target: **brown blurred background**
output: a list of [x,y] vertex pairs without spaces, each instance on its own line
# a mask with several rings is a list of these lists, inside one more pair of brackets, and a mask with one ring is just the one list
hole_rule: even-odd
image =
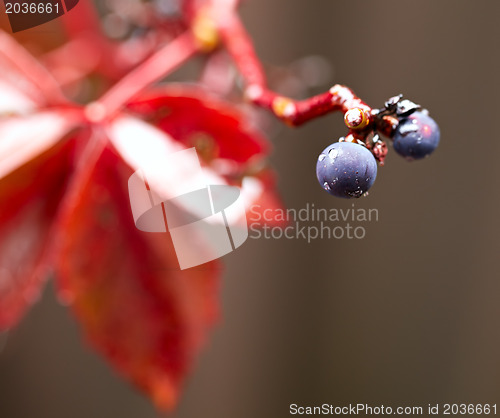
[[[432,158],[410,164],[391,152],[369,196],[355,201],[356,207],[379,209],[379,221],[367,224],[367,237],[361,240],[252,240],[224,259],[227,267],[221,291],[223,319],[213,334],[189,381],[176,418],[271,418],[288,416],[290,402],[305,405],[328,403],[339,405],[355,402],[394,406],[452,402],[500,403],[500,276],[498,269],[500,243],[499,138],[499,75],[500,3],[495,0],[405,0],[355,1],[253,0],[245,3],[242,13],[264,62],[284,66],[306,55],[317,54],[326,57],[335,67],[331,83],[347,84],[372,106],[381,106],[387,98],[400,92],[428,108],[441,127],[441,145]],[[83,343],[76,324],[66,310],[58,305],[49,287],[44,298],[9,337],[0,359],[0,417],[5,418],[116,418],[145,418],[159,416],[150,403],[112,372],[105,362]],[[272,160],[279,175],[279,189],[288,207],[300,209],[310,202],[318,207],[349,208],[353,202],[334,199],[319,188],[314,171],[317,154],[346,131],[340,115],[331,115],[297,130],[282,129],[274,139],[275,149]]]

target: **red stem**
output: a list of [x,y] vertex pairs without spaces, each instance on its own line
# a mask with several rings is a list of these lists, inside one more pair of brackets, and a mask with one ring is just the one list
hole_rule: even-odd
[[224,21],[220,23],[219,29],[219,33],[229,53],[233,58],[239,71],[248,85],[255,85],[265,89],[267,83],[265,73],[256,52],[251,39],[244,26],[236,13],[231,13]]
[[99,118],[103,118],[110,117],[125,105],[130,100],[153,83],[161,79],[171,73],[190,58],[198,51],[198,47],[190,31],[186,32],[165,46],[161,48],[146,60],[138,67],[129,73],[106,92],[97,102],[91,105],[96,109],[99,109]]
[[256,53],[251,39],[236,13],[233,13],[220,23],[220,35],[228,51],[234,60],[247,85],[246,94],[249,100],[255,104],[271,111],[278,117],[290,125],[297,126],[317,117],[333,111],[341,111],[345,113],[350,109],[359,108],[365,111],[370,123],[372,123],[371,108],[354,94],[350,89],[344,86],[336,85],[330,91],[302,101],[296,101],[292,99],[283,97],[268,88],[264,71]]

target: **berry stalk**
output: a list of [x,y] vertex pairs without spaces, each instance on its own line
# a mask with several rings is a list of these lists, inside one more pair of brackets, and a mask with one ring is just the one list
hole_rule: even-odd
[[349,128],[354,130],[364,128],[373,122],[372,109],[352,92],[348,87],[336,85],[326,92],[301,101],[297,101],[290,98],[281,96],[268,88],[265,73],[256,53],[252,40],[241,21],[236,13],[232,13],[224,21],[219,23],[219,33],[226,48],[234,60],[238,69],[246,83],[245,95],[252,103],[269,110],[277,117],[292,126],[298,126],[320,116],[336,111],[341,111],[345,113],[353,109],[359,109],[364,115],[365,120],[362,127],[347,124]]

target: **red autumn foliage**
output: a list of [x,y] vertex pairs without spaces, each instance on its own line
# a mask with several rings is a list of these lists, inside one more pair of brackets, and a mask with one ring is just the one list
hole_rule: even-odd
[[132,102],[127,106],[132,112],[149,121],[187,147],[196,147],[201,150],[205,144],[205,159],[212,160],[216,158],[226,159],[241,164],[245,164],[255,157],[261,157],[269,152],[269,146],[267,140],[257,131],[251,128],[247,121],[235,107],[231,106],[215,96],[205,92],[199,88],[178,85],[158,89],[148,92]]
[[[99,107],[82,105],[67,99],[61,87],[72,63],[58,61],[53,54],[47,59],[32,56],[5,33],[0,34],[0,43],[7,46],[0,53],[0,179],[0,330],[8,330],[15,326],[39,296],[44,283],[50,275],[55,276],[58,295],[74,312],[89,343],[115,367],[118,372],[145,392],[159,408],[170,409],[178,402],[183,382],[218,315],[217,291],[221,274],[221,263],[212,262],[186,270],[180,270],[169,234],[142,233],[135,226],[128,197],[127,180],[137,168],[134,159],[139,148],[143,159],[157,147],[175,143],[184,147],[196,146],[206,169],[222,182],[240,186],[252,202],[277,206],[271,172],[257,168],[270,150],[266,139],[247,123],[245,114],[236,106],[205,92],[202,87],[161,87],[133,98],[119,95],[124,101],[110,105],[117,111],[103,117],[95,117]],[[134,127],[135,138],[127,137],[127,129],[117,128],[122,122]],[[87,69],[74,68],[74,72],[84,83]],[[49,71],[40,63],[44,60],[52,65]],[[54,80],[57,74],[61,74],[62,80]]]
[[179,270],[170,237],[166,234],[152,234],[139,231],[132,221],[128,201],[127,180],[132,173],[131,169],[125,166],[115,151],[107,146],[99,156],[93,169],[87,174],[64,214],[61,224],[63,229],[58,267],[59,287],[66,301],[70,303],[91,343],[125,376],[150,395],[159,407],[172,407],[177,400],[182,382],[217,315],[217,291],[220,268],[216,262],[183,271]]

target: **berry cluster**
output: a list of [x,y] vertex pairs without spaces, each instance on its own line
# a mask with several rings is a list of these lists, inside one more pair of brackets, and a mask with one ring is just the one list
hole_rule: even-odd
[[401,156],[410,161],[427,157],[435,150],[439,143],[440,137],[440,131],[438,125],[428,114],[427,110],[421,110],[420,106],[408,100],[403,100],[401,95],[388,99],[383,109],[375,109],[367,112],[365,109],[353,107],[345,113],[345,123],[351,130],[349,135],[330,145],[319,155],[316,170],[317,177],[321,187],[333,196],[344,198],[358,198],[366,193],[374,183],[377,173],[377,161],[383,165],[388,148],[379,135],[380,132],[392,140],[394,150]]

